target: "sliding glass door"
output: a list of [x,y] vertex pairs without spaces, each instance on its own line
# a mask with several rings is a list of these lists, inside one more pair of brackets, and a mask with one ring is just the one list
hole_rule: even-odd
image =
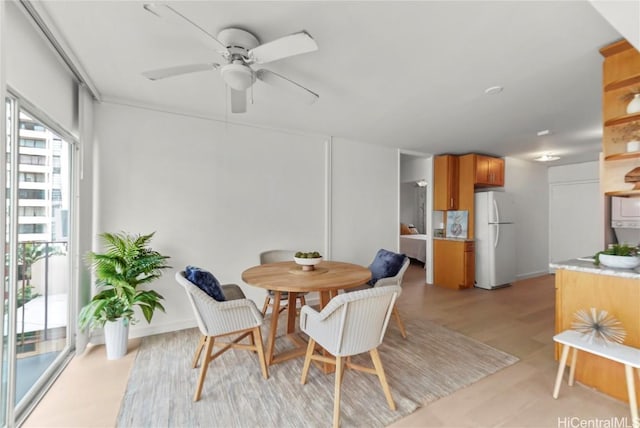
[[5,248],[3,325],[4,333],[2,348],[2,407],[5,421],[10,425],[27,409],[54,372],[58,369],[70,352],[69,316],[71,305],[71,258],[70,225],[72,209],[72,145],[55,130],[36,111],[14,96],[6,99],[7,121],[6,153]]

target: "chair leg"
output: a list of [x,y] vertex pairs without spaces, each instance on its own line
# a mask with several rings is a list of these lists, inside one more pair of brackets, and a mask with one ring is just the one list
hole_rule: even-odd
[[375,348],[369,351],[378,377],[388,403],[391,410],[396,410],[396,406],[391,394],[391,392],[387,382],[383,367],[377,348]]
[[305,356],[305,360],[304,360],[302,373],[301,380],[301,384],[305,384],[306,382],[309,369],[311,361],[311,357],[314,351],[315,343],[314,339],[309,338],[309,341],[307,349]]
[[192,363],[192,368],[196,368],[197,367],[200,356],[205,345],[206,337],[205,335],[201,335],[197,347]]
[[261,368],[264,379],[268,379],[269,375],[268,374],[262,340],[261,331],[260,326],[253,329],[252,343],[254,341],[256,346]]
[[394,317],[397,323],[401,333],[402,337],[406,339],[407,335],[405,327],[403,322],[400,316],[399,311],[396,304],[395,306],[394,304],[393,313]]
[[207,372],[210,363],[212,359],[211,357],[211,353],[213,349],[214,341],[214,337],[208,336],[205,340],[205,354],[201,365],[201,369],[193,401],[199,401],[201,394],[202,389]]
[[343,357],[336,356],[335,384],[334,401],[333,428],[339,428],[340,407],[341,389],[341,385],[343,373],[344,364]]
[[268,307],[271,299],[269,295],[268,293],[265,299],[262,311],[263,318],[266,314]]

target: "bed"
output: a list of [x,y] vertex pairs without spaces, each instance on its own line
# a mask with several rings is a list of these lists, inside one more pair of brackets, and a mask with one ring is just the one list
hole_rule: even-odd
[[409,257],[420,261],[425,264],[426,260],[426,244],[427,234],[410,234],[408,235],[400,235],[400,252],[405,254]]

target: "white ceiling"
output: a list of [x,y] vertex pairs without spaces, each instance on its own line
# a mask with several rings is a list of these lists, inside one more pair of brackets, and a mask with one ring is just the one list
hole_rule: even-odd
[[[551,164],[571,163],[597,159],[601,143],[601,57],[597,49],[621,37],[587,1],[477,1],[263,2],[174,1],[169,4],[215,36],[223,27],[236,26],[252,31],[263,43],[303,29],[312,34],[320,50],[263,65],[320,94],[320,100],[311,106],[297,103],[259,81],[253,87],[254,104],[249,104],[247,113],[235,116],[228,112],[225,88],[218,71],[196,73],[153,82],[141,77],[141,71],[190,63],[221,62],[221,58],[188,28],[174,27],[146,12],[138,1],[58,1],[41,3],[52,22],[80,62],[104,100],[126,102],[239,123],[342,137],[426,153],[463,153],[473,151],[530,160],[548,150],[564,158]],[[505,87],[499,95],[485,95],[484,89],[497,85]],[[551,134],[540,138],[535,133],[548,128]]]

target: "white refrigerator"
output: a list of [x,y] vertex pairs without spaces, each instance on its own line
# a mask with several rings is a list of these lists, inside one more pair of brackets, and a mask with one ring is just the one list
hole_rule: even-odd
[[516,279],[516,265],[515,206],[513,195],[503,192],[489,191],[475,193],[475,237],[476,287],[487,289],[493,289],[507,286]]

